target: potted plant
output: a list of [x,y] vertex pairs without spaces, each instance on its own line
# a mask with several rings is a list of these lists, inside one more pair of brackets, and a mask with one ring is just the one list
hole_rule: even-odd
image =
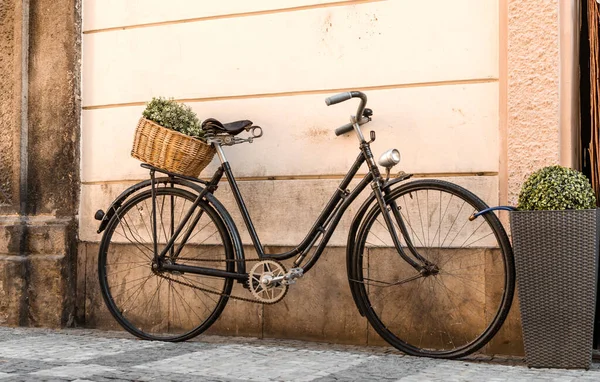
[[511,212],[511,224],[526,360],[529,367],[590,368],[591,362],[596,293],[598,258],[598,216],[595,196],[588,179],[578,171],[560,166],[550,166],[534,172],[523,185],[519,197],[517,211]]
[[211,161],[215,153],[214,148],[206,142],[200,121],[196,115],[189,106],[177,102],[172,99],[167,99],[159,97],[151,100],[144,111],[136,129],[132,151],[132,156],[144,162],[167,171],[189,176],[198,176],[203,168]]

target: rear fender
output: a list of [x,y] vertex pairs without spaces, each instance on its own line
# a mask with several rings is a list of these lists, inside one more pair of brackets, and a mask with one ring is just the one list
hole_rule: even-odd
[[[206,193],[205,198],[208,202],[217,212],[222,219],[228,231],[234,249],[236,261],[237,269],[238,273],[246,273],[244,258],[245,258],[242,244],[238,229],[235,223],[226,209],[212,193]],[[145,180],[130,187],[121,193],[109,206],[101,220],[97,233],[100,233],[104,231],[109,221],[123,204],[127,200],[133,195],[141,191],[151,187],[151,180]],[[193,182],[178,178],[161,177],[154,179],[156,183],[172,184],[187,187],[192,189],[198,193],[202,192],[205,188]]]

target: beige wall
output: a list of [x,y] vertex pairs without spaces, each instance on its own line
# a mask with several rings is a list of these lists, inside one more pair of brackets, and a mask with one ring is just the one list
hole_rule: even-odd
[[[271,215],[274,220],[258,225],[266,245],[291,245],[309,228],[320,206],[308,210],[304,207],[313,197],[322,202],[334,191],[336,182],[321,178],[338,178],[346,172],[358,152],[355,136],[335,137],[332,130],[345,122],[357,105],[351,102],[327,108],[323,98],[344,89],[363,89],[369,97],[369,106],[375,110],[374,121],[368,126],[379,134],[373,148],[376,155],[391,147],[398,147],[404,157],[399,169],[416,174],[459,177],[490,204],[498,203],[499,114],[498,59],[498,2],[473,0],[425,2],[397,1],[241,1],[199,6],[200,2],[169,2],[169,8],[161,1],[110,1],[88,0],[84,2],[83,68],[82,197],[80,236],[83,241],[98,241],[91,213],[104,206],[129,183],[148,176],[129,155],[132,133],[145,101],[158,95],[183,99],[203,118],[214,117],[224,121],[249,118],[264,128],[265,136],[256,142],[225,149],[236,174],[244,181],[240,184],[254,219]],[[270,213],[272,189],[286,189],[299,195],[283,214]],[[293,221],[296,231],[283,236],[278,228]],[[305,192],[307,180],[320,185],[311,195]],[[331,244],[344,245],[343,229]],[[202,175],[207,176],[217,167],[214,162]],[[286,180],[301,175],[302,181]]]

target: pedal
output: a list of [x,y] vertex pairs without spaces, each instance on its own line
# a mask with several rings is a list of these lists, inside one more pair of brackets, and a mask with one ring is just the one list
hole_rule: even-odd
[[294,284],[296,283],[296,279],[303,277],[304,272],[302,268],[291,268],[284,276],[282,283],[287,285]]

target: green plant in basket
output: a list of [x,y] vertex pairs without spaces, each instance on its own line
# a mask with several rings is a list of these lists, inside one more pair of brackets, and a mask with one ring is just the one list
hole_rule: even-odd
[[204,132],[201,127],[201,123],[196,115],[189,106],[179,103],[172,99],[167,99],[159,97],[151,100],[147,105],[143,113],[143,117],[165,127],[189,136],[203,140]]
[[518,200],[518,210],[567,210],[590,209],[596,208],[596,199],[593,190],[589,181],[581,172],[561,166],[556,165],[543,168],[533,173],[526,181],[523,185]]

